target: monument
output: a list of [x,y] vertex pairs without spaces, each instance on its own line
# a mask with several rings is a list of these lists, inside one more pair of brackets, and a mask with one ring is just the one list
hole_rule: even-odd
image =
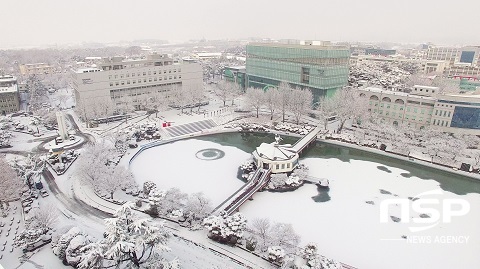
[[59,135],[63,140],[67,140],[68,138],[67,128],[66,127],[64,114],[61,112],[56,112],[56,116],[58,125],[58,131]]

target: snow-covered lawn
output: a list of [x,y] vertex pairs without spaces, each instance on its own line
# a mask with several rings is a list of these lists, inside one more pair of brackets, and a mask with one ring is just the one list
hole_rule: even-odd
[[[249,158],[250,154],[234,147],[222,146],[216,143],[192,139],[190,140],[180,141],[148,149],[141,153],[132,163],[130,168],[139,184],[143,184],[146,181],[152,181],[156,183],[159,188],[166,189],[177,187],[182,191],[187,193],[204,192],[206,197],[210,198],[214,207],[218,205],[232,194],[244,184],[236,178],[239,165]],[[196,153],[201,150],[210,148],[218,149],[225,152],[225,156],[219,159],[213,160],[201,160],[196,157]]]

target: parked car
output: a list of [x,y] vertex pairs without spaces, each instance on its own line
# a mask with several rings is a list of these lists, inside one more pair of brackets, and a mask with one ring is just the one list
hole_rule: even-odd
[[42,197],[46,197],[50,195],[49,194],[45,189],[41,189],[43,190],[40,190],[40,193]]
[[63,139],[64,138],[59,137],[55,138],[56,143],[63,143]]

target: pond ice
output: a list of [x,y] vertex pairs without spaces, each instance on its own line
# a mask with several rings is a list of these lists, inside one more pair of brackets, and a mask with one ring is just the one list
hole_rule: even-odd
[[[329,202],[315,203],[312,198],[318,195],[317,186],[308,184],[293,192],[281,193],[262,192],[255,194],[252,201],[248,201],[240,209],[250,220],[257,217],[269,218],[273,221],[291,223],[302,239],[302,245],[312,241],[318,243],[320,254],[359,268],[477,268],[480,263],[480,233],[478,229],[480,222],[480,194],[471,194],[460,196],[446,191],[440,198],[463,198],[468,200],[471,206],[470,213],[465,216],[454,217],[452,223],[440,223],[427,231],[412,233],[407,229],[412,223],[397,223],[389,219],[388,223],[380,223],[380,201],[389,198],[405,198],[415,196],[423,192],[440,188],[436,180],[426,180],[415,177],[406,178],[400,175],[408,171],[373,162],[357,160],[346,162],[335,159],[306,158],[301,161],[308,166],[312,176],[330,179]],[[203,191],[212,200],[214,207],[242,186],[242,182],[236,178],[238,166],[251,155],[234,147],[223,146],[213,142],[198,140],[187,140],[148,149],[133,161],[131,168],[139,183],[149,180],[156,181],[161,188],[177,187],[188,193]],[[415,243],[402,239],[402,235],[411,236],[430,236],[432,241],[438,236],[470,236],[467,244]],[[225,155],[222,159],[207,161],[198,159],[194,156],[198,151],[207,148],[216,148],[224,151]],[[389,215],[400,217],[399,207],[394,207],[389,210]],[[382,194],[380,190],[388,191],[393,194]],[[410,218],[419,216],[412,213]],[[365,201],[373,201],[373,206]]]
[[[193,140],[185,140],[148,149],[141,153],[132,163],[130,167],[137,181],[141,184],[146,181],[155,181],[158,187],[166,189],[176,187],[187,193],[203,192],[212,201],[212,205],[216,207],[244,184],[236,178],[239,165],[249,158],[250,154],[242,151],[234,147],[224,146],[209,141]],[[196,158],[196,153],[201,150],[211,148],[222,150],[226,154],[223,158],[212,160],[204,160]]]

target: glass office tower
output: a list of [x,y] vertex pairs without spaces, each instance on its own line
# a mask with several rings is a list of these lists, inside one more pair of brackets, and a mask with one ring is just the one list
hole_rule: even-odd
[[271,86],[277,86],[281,81],[285,81],[289,83],[293,86],[311,90],[314,96],[315,102],[319,97],[326,96],[331,96],[338,89],[346,85],[348,80],[348,68],[350,53],[349,49],[343,46],[321,45],[306,45],[254,43],[247,45],[247,59],[246,63],[247,83],[248,87],[265,88]]

